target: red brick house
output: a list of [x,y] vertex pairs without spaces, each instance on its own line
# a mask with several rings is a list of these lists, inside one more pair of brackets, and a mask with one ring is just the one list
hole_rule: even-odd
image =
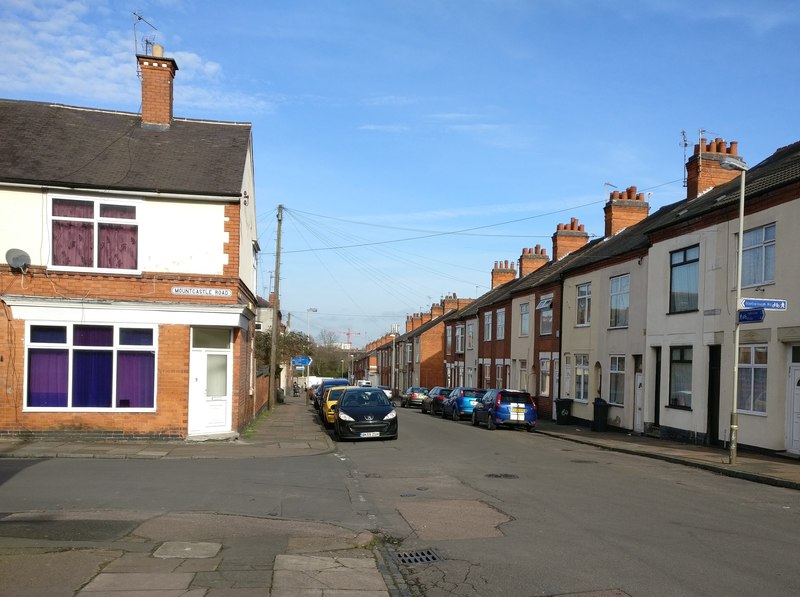
[[254,333],[257,245],[251,125],[173,118],[172,89],[178,66],[156,46],[153,55],[137,55],[142,81],[142,114],[0,99],[0,237],[7,260],[0,265],[0,341],[4,348],[0,379],[5,398],[0,404],[0,434],[20,436],[87,434],[102,437],[179,437],[234,434],[254,417],[266,397],[257,397],[254,390]]

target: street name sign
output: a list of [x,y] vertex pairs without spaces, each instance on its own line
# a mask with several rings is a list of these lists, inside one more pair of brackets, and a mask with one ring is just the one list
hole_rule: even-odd
[[749,309],[740,309],[738,312],[738,321],[740,324],[745,323],[759,323],[764,321],[765,315],[765,309],[761,308],[751,308]]
[[787,306],[788,301],[784,299],[774,299],[752,298],[741,298],[740,309],[759,309],[783,311],[787,310]]

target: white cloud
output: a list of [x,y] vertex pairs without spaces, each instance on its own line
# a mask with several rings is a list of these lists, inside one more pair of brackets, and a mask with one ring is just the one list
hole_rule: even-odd
[[384,125],[366,124],[358,127],[358,130],[379,132],[396,133],[408,131],[408,127],[406,125],[394,124]]
[[[140,106],[140,84],[137,74],[135,54],[144,50],[135,46],[130,30],[109,28],[102,20],[109,7],[99,2],[51,0],[5,0],[0,7],[0,52],[5,58],[0,74],[0,88],[11,96],[21,99],[35,99],[134,111]],[[180,69],[176,82],[176,115],[187,112],[181,107],[202,108],[226,106],[250,111],[270,111],[275,104],[264,99],[230,91],[224,84],[224,71],[220,63],[205,59],[199,54],[174,47],[171,53],[167,44],[167,56],[175,58]],[[137,28],[137,39],[142,40],[144,25]]]

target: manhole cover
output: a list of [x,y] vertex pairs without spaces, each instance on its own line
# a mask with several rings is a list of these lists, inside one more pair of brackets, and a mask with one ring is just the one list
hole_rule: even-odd
[[506,473],[490,473],[485,475],[488,478],[512,479],[519,479],[518,475],[514,474]]
[[423,549],[422,550],[399,552],[391,552],[390,555],[394,561],[400,564],[421,564],[435,562],[441,559],[432,549]]

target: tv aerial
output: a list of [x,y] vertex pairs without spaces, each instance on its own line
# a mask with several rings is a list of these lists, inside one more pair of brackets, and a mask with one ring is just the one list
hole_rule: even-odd
[[11,268],[20,270],[24,275],[28,269],[31,264],[31,258],[26,252],[20,249],[13,248],[6,251],[6,261]]

